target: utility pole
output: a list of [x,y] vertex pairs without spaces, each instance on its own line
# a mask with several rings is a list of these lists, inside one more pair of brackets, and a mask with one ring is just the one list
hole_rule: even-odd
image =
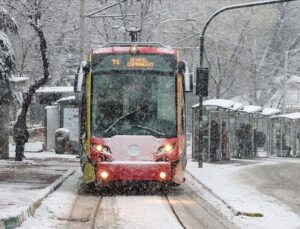
[[85,0],[80,0],[80,45],[79,50],[80,58],[80,62],[82,62],[84,58],[84,40],[85,26],[84,19],[85,21],[84,17],[85,5]]
[[283,114],[286,114],[286,102],[287,86],[287,77],[288,71],[287,73],[288,63],[288,51],[286,51],[285,54],[285,58],[284,73],[284,83],[283,87],[284,85],[283,90],[283,103],[282,101],[283,109]]
[[[215,17],[223,12],[235,9],[246,8],[265,5],[276,4],[286,2],[298,1],[296,0],[269,0],[267,1],[262,1],[247,3],[232,5],[222,8],[211,15],[209,19],[207,21],[202,31],[200,38],[200,65],[199,72],[203,72],[204,68],[203,65],[204,53],[204,49],[205,33],[208,27],[208,26]],[[199,136],[199,148],[198,163],[198,167],[202,167],[202,157],[203,151],[202,147],[203,143],[202,130],[201,131],[202,126],[203,112],[203,97],[200,92],[199,95],[199,121],[200,125]],[[198,87],[201,87],[199,79],[198,78],[197,83]]]

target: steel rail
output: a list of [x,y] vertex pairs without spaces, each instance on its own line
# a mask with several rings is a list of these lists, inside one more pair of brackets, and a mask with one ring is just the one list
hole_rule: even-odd
[[166,193],[164,193],[164,196],[167,201],[170,208],[178,222],[182,227],[182,228],[186,229],[187,228],[181,220],[177,213],[176,212],[173,206]]

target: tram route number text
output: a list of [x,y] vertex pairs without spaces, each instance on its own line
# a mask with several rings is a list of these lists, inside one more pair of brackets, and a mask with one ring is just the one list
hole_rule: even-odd
[[118,59],[112,59],[112,64],[115,65],[120,65],[120,60]]

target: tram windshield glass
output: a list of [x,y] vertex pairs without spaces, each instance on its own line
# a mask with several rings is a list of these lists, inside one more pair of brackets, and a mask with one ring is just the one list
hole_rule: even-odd
[[160,74],[149,71],[127,71],[109,74],[108,73],[94,72],[92,83],[92,135],[99,137],[110,137],[116,135],[151,135],[163,138],[176,136],[176,79],[174,75],[166,74]]

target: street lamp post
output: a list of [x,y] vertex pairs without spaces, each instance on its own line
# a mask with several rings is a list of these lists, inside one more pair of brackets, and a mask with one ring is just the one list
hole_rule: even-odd
[[[265,5],[276,4],[286,2],[298,1],[296,0],[269,0],[267,1],[262,1],[247,3],[232,5],[222,8],[211,15],[209,19],[207,21],[202,31],[200,38],[200,67],[199,72],[203,72],[204,68],[203,67],[204,45],[205,37],[205,33],[208,27],[208,26],[215,17],[223,12],[235,9],[252,7]],[[202,167],[202,151],[203,153],[202,147],[203,143],[202,134],[201,127],[202,129],[203,98],[203,97],[200,92],[199,95],[199,124],[200,122],[199,131],[199,144],[198,167]],[[199,83],[199,78],[197,83],[198,85]],[[200,85],[197,86],[200,88]]]
[[288,70],[288,58],[290,53],[292,53],[299,52],[300,50],[300,49],[292,49],[294,50],[289,50],[285,52],[285,57],[284,74],[284,79],[283,96],[283,100],[282,104],[283,110],[283,114],[286,114],[286,104],[287,90],[287,86]]

